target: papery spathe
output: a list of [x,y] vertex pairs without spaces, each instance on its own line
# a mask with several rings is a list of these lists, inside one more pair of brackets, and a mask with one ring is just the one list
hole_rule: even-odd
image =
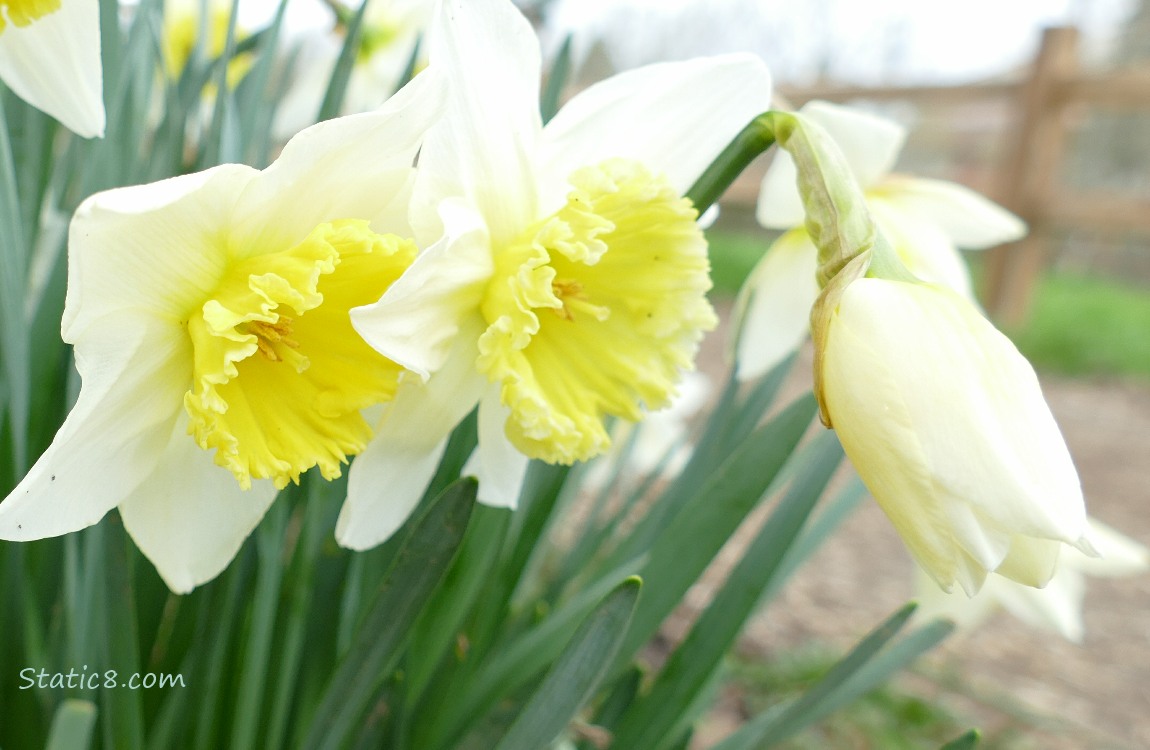
[[[970,189],[956,183],[891,174],[906,137],[906,129],[891,120],[845,106],[814,100],[798,111],[806,120],[821,127],[834,141],[862,191],[873,219],[906,267],[919,279],[945,285],[974,301],[970,275],[958,248],[977,250],[1016,240],[1024,235],[1027,227],[1014,215]],[[801,344],[807,333],[806,313],[819,295],[814,275],[816,249],[803,226],[804,213],[795,182],[796,166],[788,152],[777,152],[762,182],[755,216],[766,229],[787,230],[765,253],[741,290],[737,306],[741,323],[736,355],[741,379],[751,379],[760,376]]]

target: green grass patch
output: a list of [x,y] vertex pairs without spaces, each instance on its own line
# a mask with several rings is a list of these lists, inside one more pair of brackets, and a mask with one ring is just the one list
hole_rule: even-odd
[[1150,289],[1107,279],[1059,273],[1047,275],[1038,285],[1029,319],[1023,327],[1007,332],[1023,354],[1040,370],[1078,376],[1087,375],[1127,376],[1150,380]]
[[726,231],[707,231],[712,272],[712,278],[715,292],[724,295],[734,296],[772,241],[774,235],[763,232],[751,234]]

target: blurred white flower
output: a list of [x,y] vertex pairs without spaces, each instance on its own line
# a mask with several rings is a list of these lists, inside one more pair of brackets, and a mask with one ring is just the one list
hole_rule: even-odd
[[[816,101],[802,107],[800,114],[826,131],[836,143],[863,191],[870,214],[907,268],[920,279],[943,284],[974,301],[969,273],[958,248],[982,249],[1022,238],[1026,226],[1014,215],[971,190],[955,183],[890,174],[907,133],[895,122],[843,106]],[[740,377],[748,380],[760,376],[801,345],[808,333],[808,313],[819,292],[815,276],[818,253],[803,225],[805,215],[796,185],[795,163],[786,152],[778,151],[763,181],[756,214],[763,227],[787,231],[768,249],[743,286],[736,306],[740,332],[736,355]]]
[[[371,0],[365,13],[360,34],[360,44],[346,89],[341,114],[365,112],[377,107],[395,91],[418,43],[420,48],[415,71],[422,69],[427,61],[426,46],[420,40],[427,30],[435,4],[434,0]],[[314,123],[345,40],[346,29],[341,26],[334,29],[314,30],[297,38],[299,59],[295,60],[293,81],[277,110],[274,131],[278,137],[287,137],[302,128]]]
[[75,133],[84,137],[103,137],[105,124],[100,47],[99,0],[8,0],[0,4],[0,78],[10,89],[27,102],[55,118]]
[[916,598],[919,602],[918,617],[925,619],[943,617],[953,620],[961,628],[976,628],[998,610],[1004,609],[1034,628],[1052,631],[1075,643],[1081,642],[1084,636],[1083,603],[1088,577],[1123,577],[1137,575],[1150,569],[1150,549],[1093,519],[1089,519],[1089,537],[1100,557],[1088,557],[1072,546],[1062,550],[1055,575],[1044,588],[1038,589],[1022,585],[1002,576],[991,574],[978,594],[970,598],[959,592],[949,594],[941,590],[920,567],[915,570]]

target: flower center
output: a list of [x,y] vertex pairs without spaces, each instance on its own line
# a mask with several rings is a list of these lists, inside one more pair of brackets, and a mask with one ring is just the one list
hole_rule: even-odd
[[18,27],[26,27],[39,19],[60,9],[62,0],[0,0],[0,33],[4,30],[9,22]]
[[194,350],[193,388],[185,395],[185,407],[191,418],[189,431],[203,449],[216,451],[215,462],[231,470],[243,488],[249,487],[252,479],[270,478],[281,488],[315,465],[328,480],[338,477],[347,458],[363,450],[373,431],[359,411],[392,398],[401,368],[372,350],[352,329],[348,315],[350,308],[374,302],[414,259],[416,248],[413,242],[372,232],[364,221],[344,220],[319,225],[302,243],[285,251],[260,255],[233,264],[213,294],[187,321]]
[[696,223],[696,210],[663,177],[654,175],[636,162],[614,159],[576,171],[570,179],[573,189],[564,208],[525,231],[518,240],[496,251],[496,268],[480,308],[489,327],[480,338],[478,368],[493,381],[502,382],[502,400],[513,411],[506,425],[508,437],[524,454],[552,462],[569,463],[599,455],[611,444],[603,420],[609,415],[637,421],[645,409],[658,409],[670,402],[682,371],[693,368],[693,357],[703,333],[717,323],[705,294],[711,287],[706,242]]

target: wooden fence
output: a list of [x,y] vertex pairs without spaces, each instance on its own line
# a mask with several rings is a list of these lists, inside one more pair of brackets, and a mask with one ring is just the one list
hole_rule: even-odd
[[1150,239],[1150,200],[1118,194],[1074,191],[1060,182],[1060,169],[1066,150],[1069,114],[1088,108],[1150,111],[1150,69],[1089,75],[1081,71],[1078,50],[1078,31],[1070,27],[1047,28],[1038,53],[1026,76],[1017,81],[953,87],[935,86],[895,87],[819,87],[799,89],[782,88],[781,94],[796,106],[812,99],[843,101],[860,99],[910,102],[919,106],[960,105],[989,100],[1005,100],[1013,114],[1008,128],[1003,134],[1005,157],[990,180],[988,193],[1024,219],[1031,228],[1027,237],[1019,242],[992,250],[988,256],[985,303],[993,315],[1004,323],[1017,323],[1026,315],[1035,283],[1048,261],[1051,229],[1083,229],[1145,233]]

